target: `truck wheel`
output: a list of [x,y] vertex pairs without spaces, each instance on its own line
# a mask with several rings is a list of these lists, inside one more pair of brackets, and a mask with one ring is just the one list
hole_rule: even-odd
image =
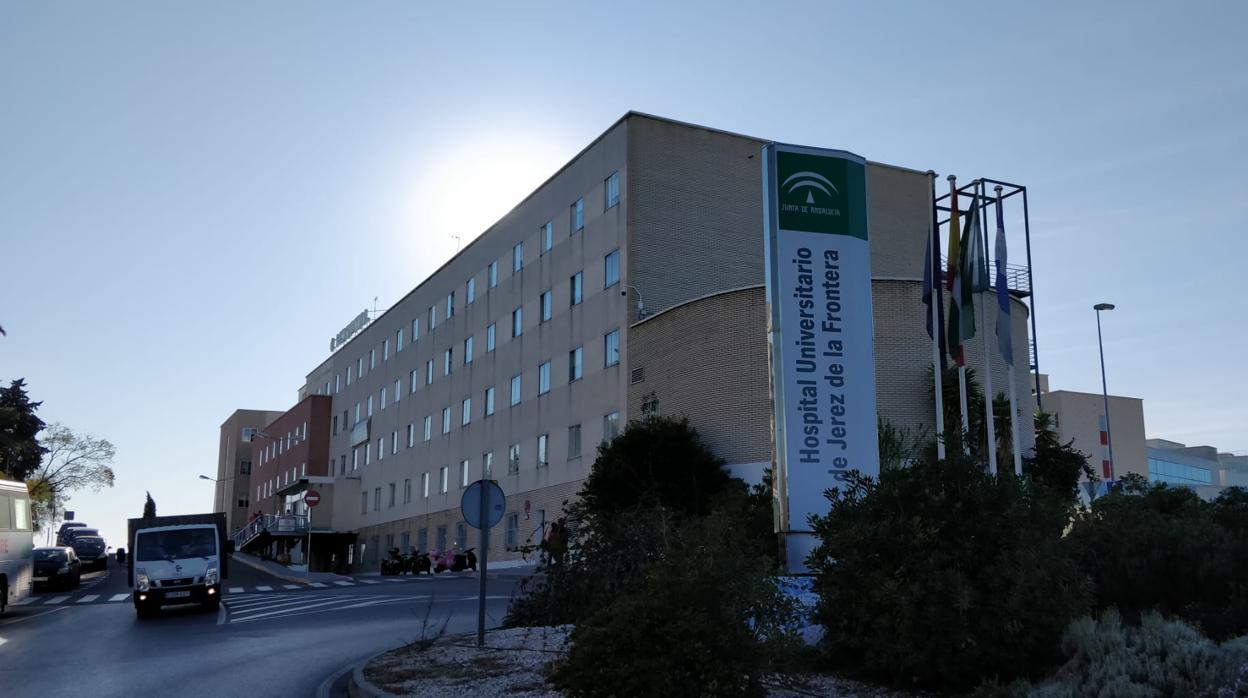
[[220,599],[219,597],[212,600],[203,602],[201,604],[201,608],[206,611],[216,613],[220,607]]
[[156,613],[157,609],[150,605],[143,603],[136,603],[135,606],[136,614],[139,619],[148,619],[153,617]]

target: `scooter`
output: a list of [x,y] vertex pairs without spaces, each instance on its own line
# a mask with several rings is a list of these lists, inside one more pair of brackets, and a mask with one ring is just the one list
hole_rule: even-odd
[[475,548],[470,548],[462,552],[455,552],[454,559],[451,571],[456,572],[468,569],[473,571],[477,571],[477,558],[475,554]]
[[381,560],[380,571],[381,575],[397,575],[402,573],[404,569],[405,561],[398,547],[389,549],[387,557]]
[[430,553],[421,553],[417,551],[411,554],[410,570],[416,575],[423,574],[433,574],[433,565],[431,558]]

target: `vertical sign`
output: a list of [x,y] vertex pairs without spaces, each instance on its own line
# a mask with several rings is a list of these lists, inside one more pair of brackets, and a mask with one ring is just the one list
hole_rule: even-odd
[[826,514],[829,505],[822,492],[843,483],[851,469],[875,476],[879,470],[870,267],[864,158],[846,152],[773,144],[763,147],[766,286],[769,308],[778,530],[784,533],[786,568],[791,572],[807,572],[805,559],[817,544],[807,520],[811,514]]

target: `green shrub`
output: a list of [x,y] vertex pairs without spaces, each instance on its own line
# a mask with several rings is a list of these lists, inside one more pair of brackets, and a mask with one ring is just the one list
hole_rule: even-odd
[[[1233,491],[1217,504],[1204,503],[1191,489],[1131,480],[1122,489],[1094,501],[1089,511],[1079,515],[1065,543],[1082,568],[1090,574],[1095,586],[1095,600],[1097,608],[1117,608],[1129,621],[1152,609],[1199,625],[1211,638],[1222,639],[1248,633],[1248,540],[1242,531],[1242,497]],[[1238,527],[1229,529],[1219,521]]]
[[1191,626],[1180,621],[1167,620],[1157,613],[1144,614],[1138,627],[1124,626],[1118,613],[1111,609],[1094,619],[1087,617],[1074,621],[1063,635],[1061,647],[1067,661],[1051,679],[1013,692],[1039,698],[1075,698],[1085,696],[1139,697],[1244,695],[1237,685],[1248,664],[1248,638],[1217,645]]
[[742,554],[755,534],[749,524],[749,501],[737,496],[704,519],[691,522],[675,533],[667,555],[647,570],[642,581],[573,629],[568,658],[554,667],[549,679],[569,696],[764,696],[762,678],[782,670],[801,645],[790,631],[796,620],[796,607],[772,582],[773,561],[764,556]]
[[865,674],[896,683],[952,688],[974,687],[985,679],[1033,676],[1058,663],[1057,642],[1069,621],[1088,611],[1090,595],[1087,579],[1061,550],[1060,541],[1072,504],[1048,488],[1007,472],[994,478],[968,459],[955,454],[945,461],[927,460],[906,468],[883,471],[878,480],[856,476],[845,487],[829,490],[830,514],[813,518],[814,530],[822,543],[807,561],[816,572],[815,591],[821,596],[814,618],[825,627],[824,656],[832,668]]

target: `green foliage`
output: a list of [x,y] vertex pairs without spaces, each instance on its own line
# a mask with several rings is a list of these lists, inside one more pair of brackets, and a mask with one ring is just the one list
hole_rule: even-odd
[[914,437],[907,428],[894,426],[889,420],[879,416],[877,423],[878,445],[881,470],[904,467],[908,465],[919,453],[919,444],[924,440],[922,436]]
[[144,504],[142,518],[151,518],[156,516],[156,504],[148,491],[146,494],[146,500]]
[[686,419],[654,416],[630,423],[623,433],[611,441],[600,445],[596,461],[579,495],[587,516],[612,517],[639,507],[663,508],[679,514],[706,515],[713,498],[728,487],[732,478],[723,468],[723,462],[712,453]]
[[1073,447],[1073,440],[1063,444],[1058,440],[1056,433],[1052,428],[1051,417],[1048,413],[1038,412],[1035,419],[1036,437],[1034,454],[1023,458],[1023,472],[1038,483],[1073,501],[1077,498],[1079,484],[1082,478],[1095,479],[1096,475],[1088,463],[1087,456]]
[[6,388],[0,388],[0,473],[14,480],[27,480],[37,471],[46,449],[40,445],[37,437],[46,424],[35,414],[42,402],[30,402],[23,379],[16,379]]
[[668,554],[648,568],[638,584],[574,628],[569,656],[552,670],[550,679],[568,695],[581,697],[634,696],[765,696],[761,677],[784,670],[786,661],[797,653],[800,641],[789,633],[797,618],[795,605],[771,582],[772,561],[764,556],[742,554],[754,536],[749,501],[744,497],[733,497],[704,519],[694,520],[674,533]]
[[687,421],[658,417],[631,422],[619,437],[599,447],[599,454],[576,502],[566,509],[571,532],[562,565],[541,563],[540,573],[522,583],[521,593],[512,599],[504,624],[509,627],[554,625],[578,622],[639,584],[646,569],[664,557],[678,528],[691,516],[705,514],[722,501],[743,498],[751,503],[750,520],[764,523],[749,544],[750,552],[773,550],[770,491],[757,488],[748,496],[743,481],[730,477]]
[[1043,698],[1078,698],[1084,696],[1137,696],[1141,697],[1243,695],[1244,688],[1236,685],[1248,664],[1248,638],[1217,645],[1187,623],[1165,619],[1157,613],[1144,614],[1138,627],[1124,626],[1118,613],[1108,609],[1096,620],[1086,617],[1074,621],[1064,634],[1060,645],[1067,662],[1052,678],[1036,686],[1019,687],[1014,693]]
[[855,475],[842,487],[827,491],[831,513],[814,519],[814,529],[821,543],[808,561],[817,574],[814,588],[821,598],[814,616],[825,628],[824,655],[829,665],[897,683],[958,688],[973,687],[986,678],[1032,676],[1057,662],[1057,641],[1069,621],[1087,611],[1091,594],[1085,577],[1061,551],[1060,540],[1071,505],[1048,488],[1007,472],[991,477],[977,463],[955,453],[944,461],[928,460],[903,469],[884,470],[878,480]]
[[1130,620],[1151,609],[1196,623],[1215,640],[1248,633],[1248,542],[1243,529],[1244,493],[1231,491],[1212,504],[1204,502],[1190,489],[1130,480],[1121,489],[1094,501],[1090,510],[1079,515],[1066,542],[1073,556],[1094,581],[1097,608],[1116,607]]

